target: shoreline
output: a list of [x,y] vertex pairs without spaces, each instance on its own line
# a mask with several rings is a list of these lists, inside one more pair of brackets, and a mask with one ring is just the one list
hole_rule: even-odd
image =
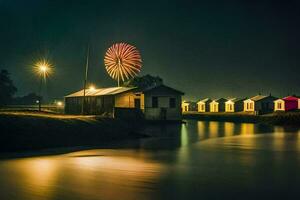
[[270,125],[291,126],[299,126],[300,128],[300,112],[296,111],[294,112],[279,112],[262,115],[256,115],[245,113],[206,113],[192,112],[188,112],[183,114],[183,119],[191,119],[207,121],[217,121],[226,122],[247,123],[262,123]]
[[131,139],[143,138],[147,136],[141,134],[140,131],[144,126],[144,122],[130,121],[94,116],[85,116],[63,115],[47,113],[27,112],[0,112],[0,153],[24,152],[28,152],[36,150],[64,148],[100,146],[106,146],[114,142]]

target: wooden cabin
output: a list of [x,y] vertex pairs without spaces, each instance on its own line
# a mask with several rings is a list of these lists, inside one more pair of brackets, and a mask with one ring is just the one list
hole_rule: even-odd
[[257,95],[248,99],[244,100],[244,111],[247,112],[252,112],[256,114],[263,114],[273,112],[274,108],[274,100],[278,99],[277,98],[270,95],[269,96],[261,95]]
[[213,101],[209,98],[205,98],[205,99],[200,100],[197,102],[198,112],[209,112],[210,109],[209,104]]
[[299,109],[299,106],[300,98],[299,98],[295,96],[288,96],[281,99],[278,99],[274,101],[274,111],[290,111]]
[[197,104],[195,102],[189,101],[184,101],[186,100],[182,101],[181,108],[182,106],[182,112],[184,112],[197,111]]
[[210,112],[225,112],[225,103],[227,100],[223,98],[218,98],[220,99],[211,100],[213,101],[209,104],[210,106]]
[[243,111],[243,107],[244,101],[246,99],[238,98],[232,98],[225,102],[225,112],[239,112]]
[[[113,117],[130,115],[137,110],[141,111],[146,119],[153,120],[181,120],[181,97],[184,93],[164,85],[157,86],[145,89],[141,89],[132,87],[119,87],[103,88],[91,90],[87,89],[85,99],[84,114],[94,115],[107,114]],[[65,114],[82,114],[83,90],[79,91],[66,96],[65,97]]]
[[164,85],[159,85],[161,86],[157,86],[147,89],[141,90],[142,96],[144,96],[144,109],[143,111],[146,119],[151,120],[181,120],[182,114],[181,105],[182,97],[184,93],[180,91]]
[[182,112],[188,112],[189,110],[189,106],[190,102],[186,101],[182,101],[181,108],[182,108]]

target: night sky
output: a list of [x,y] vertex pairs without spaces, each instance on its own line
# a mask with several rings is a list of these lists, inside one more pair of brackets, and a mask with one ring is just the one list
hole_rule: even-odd
[[103,59],[106,49],[116,42],[126,42],[135,46],[140,50],[143,61],[141,75],[149,74],[161,76],[164,80],[165,84],[185,92],[185,99],[191,99],[240,96],[248,97],[260,93],[267,94],[271,93],[276,96],[284,96],[290,94],[300,94],[300,5],[296,1],[281,1],[285,3],[275,3],[271,0],[223,1],[190,1],[186,0],[178,1],[129,1],[91,1],[19,0],[0,0],[0,68],[6,68],[11,74],[14,82],[18,89],[18,96],[38,91],[38,79],[32,71],[32,64],[41,57],[47,57],[55,66],[55,72],[48,81],[45,90],[49,98],[61,98],[66,95],[82,88],[87,47],[88,42],[91,50],[90,61],[89,81],[100,87],[116,86],[116,82],[109,77],[104,68]]

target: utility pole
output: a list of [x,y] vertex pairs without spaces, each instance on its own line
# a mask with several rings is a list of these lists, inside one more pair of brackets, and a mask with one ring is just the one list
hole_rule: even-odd
[[87,55],[86,61],[85,72],[84,80],[83,91],[83,97],[82,106],[82,111],[81,109],[82,116],[85,112],[85,105],[86,89],[87,79],[88,75],[89,59],[89,46],[88,44]]

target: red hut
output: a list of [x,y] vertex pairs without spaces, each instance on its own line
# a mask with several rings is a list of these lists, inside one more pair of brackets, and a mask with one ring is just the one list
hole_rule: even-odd
[[277,99],[279,100],[274,101],[275,105],[275,111],[280,111],[278,110],[287,111],[299,109],[299,105],[300,99],[298,97],[292,96],[288,96],[281,99]]

